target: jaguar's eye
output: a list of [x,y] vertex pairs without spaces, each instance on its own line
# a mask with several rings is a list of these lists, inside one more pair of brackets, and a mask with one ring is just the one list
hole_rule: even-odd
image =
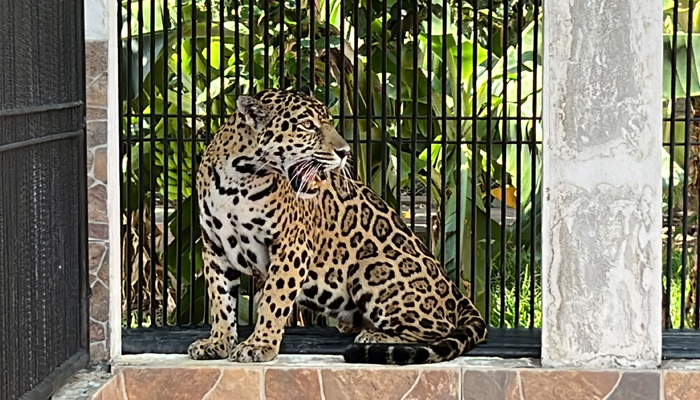
[[308,129],[312,129],[314,126],[313,122],[310,120],[306,120],[301,124],[303,128]]

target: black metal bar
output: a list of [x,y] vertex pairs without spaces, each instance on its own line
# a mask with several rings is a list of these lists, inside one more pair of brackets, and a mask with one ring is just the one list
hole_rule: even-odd
[[353,57],[353,110],[351,117],[353,121],[353,159],[355,164],[354,173],[355,179],[360,179],[360,174],[359,155],[360,151],[359,128],[359,120],[358,116],[354,110],[358,110],[360,100],[358,80],[359,81],[359,25],[360,2],[355,1],[354,4],[352,20],[353,18]]
[[[242,7],[241,3],[238,2],[241,0],[233,0],[233,7],[235,11],[233,14],[234,16],[235,36],[234,45],[234,49],[236,57],[235,60],[235,88],[236,98],[241,95],[241,68],[244,63],[243,59],[241,57],[241,52],[242,52],[240,40],[240,11]],[[225,100],[225,96],[222,92],[222,100],[226,101]]]
[[[179,326],[181,322],[182,299],[183,279],[182,252],[182,240],[181,236],[182,228],[182,209],[183,164],[184,142],[184,136],[183,127],[184,123],[182,115],[183,107],[182,103],[183,83],[182,76],[183,78],[182,62],[177,62],[177,79],[178,91],[177,95],[178,103],[177,109],[178,113],[177,144],[178,148],[177,171],[177,211],[176,222],[178,231],[175,238],[177,254],[176,259],[177,278],[176,299],[177,315],[176,322]],[[177,27],[177,50],[179,55],[182,51],[183,43],[183,33],[182,26],[184,19],[182,2],[178,0],[177,5],[178,22]]]
[[[396,197],[395,208],[396,212],[401,215],[401,208],[402,202],[401,189],[402,147],[402,118],[401,118],[403,106],[402,97],[402,59],[401,54],[404,37],[403,26],[402,22],[403,16],[402,0],[397,0],[397,24],[398,32],[396,40],[396,81],[395,86],[397,93],[397,97],[395,106],[396,124],[396,176],[395,199]],[[387,57],[386,52],[384,57]]]
[[668,210],[667,221],[667,227],[666,282],[666,291],[665,295],[666,299],[665,322],[664,328],[668,329],[673,328],[671,299],[672,283],[673,234],[674,228],[673,220],[674,198],[673,184],[674,174],[675,132],[676,114],[676,100],[677,52],[679,1],[674,2],[673,17],[673,29],[671,67],[671,86],[670,91],[671,95],[670,132],[669,154],[671,155],[669,162]]
[[278,87],[282,89],[287,89],[288,85],[286,78],[285,62],[285,35],[284,37],[285,29],[285,1],[279,1],[279,24],[280,28],[279,35],[279,75],[278,80],[279,82]]
[[302,77],[302,54],[303,50],[302,41],[302,26],[301,1],[296,1],[296,36],[297,58],[297,62],[296,69],[297,67],[296,88],[298,90],[303,86]]
[[365,67],[366,71],[366,97],[365,101],[366,105],[366,119],[365,138],[366,146],[365,150],[366,176],[366,184],[371,186],[372,178],[372,158],[371,147],[372,128],[373,102],[372,94],[373,96],[373,87],[371,66],[372,54],[372,33],[371,29],[372,19],[372,1],[368,1],[366,4],[367,8],[366,35],[365,43],[366,51],[366,63]]
[[80,130],[79,131],[65,132],[50,134],[36,138],[26,140],[18,142],[15,142],[0,146],[0,153],[32,146],[39,144],[42,144],[59,140],[63,140],[81,135],[84,131]]
[[[442,145],[442,139],[429,142],[425,139],[419,139],[421,140],[416,140],[417,144],[426,145],[430,143],[436,145]],[[377,145],[383,144],[381,139],[374,139],[369,142]],[[457,140],[446,140],[446,145],[457,145]],[[497,139],[491,142],[492,145],[500,145],[505,143]],[[505,144],[512,145],[516,145],[518,140],[507,140]],[[206,138],[199,138],[194,141],[200,143],[207,143]],[[489,143],[486,141],[480,140],[476,142],[479,145],[484,145]],[[131,138],[135,144],[139,142],[138,136]],[[150,142],[150,138],[145,138],[143,141],[147,143]],[[396,141],[395,139],[388,142],[395,145]],[[542,143],[539,141],[533,143],[539,145]]]
[[66,382],[76,374],[80,370],[88,365],[90,358],[88,350],[81,350],[74,354],[55,369],[48,375],[30,391],[23,394],[20,400],[31,399],[48,399],[64,386]]
[[[478,95],[477,90],[478,78],[477,74],[478,60],[478,2],[473,5],[473,17],[472,24],[473,28],[472,37],[472,99],[471,122],[472,122],[471,141],[471,184],[472,198],[471,202],[470,241],[470,281],[472,285],[471,296],[471,301],[476,302],[476,254],[478,242],[477,239],[478,213],[478,209],[476,200],[478,195],[477,190],[477,181],[478,177],[477,172],[479,152],[478,143],[477,118],[478,108],[477,110]],[[485,314],[488,310],[480,310]]]
[[[447,159],[446,155],[447,151],[447,135],[448,129],[446,117],[448,113],[447,106],[447,98],[448,94],[447,89],[448,72],[447,59],[447,25],[452,21],[445,21],[447,14],[447,9],[448,5],[447,0],[443,0],[441,14],[443,19],[442,24],[442,30],[441,47],[442,51],[441,58],[442,80],[441,85],[442,93],[441,116],[442,121],[441,125],[442,129],[441,134],[441,186],[440,219],[440,261],[443,266],[446,261],[446,251],[445,247],[446,239],[446,224],[447,218],[446,213],[447,191]],[[458,191],[455,195],[459,196]]]
[[[158,255],[156,251],[156,200],[155,196],[156,180],[156,173],[150,173],[150,186],[151,190],[150,199],[151,218],[150,219],[150,250],[149,259],[151,260],[150,267],[150,283],[149,287],[150,297],[150,322],[153,327],[156,323],[156,300],[155,296],[156,290],[156,264],[158,260]],[[152,11],[150,13],[150,31],[151,36],[150,45],[150,51],[152,56],[149,59],[151,79],[150,80],[150,108],[155,111],[155,106],[156,80],[154,79],[155,53],[155,18],[156,0],[151,0],[150,5]],[[155,140],[156,134],[155,130],[156,124],[156,120],[153,114],[150,119],[149,135],[152,154],[156,152]],[[155,158],[153,155],[150,159],[150,171],[155,171]]]
[[[688,143],[690,140],[692,127],[690,117],[692,106],[691,97],[686,89],[685,97],[685,120],[684,159],[684,164],[685,172],[683,178],[683,199],[682,222],[682,259],[681,292],[680,329],[686,328],[684,306],[686,302],[686,291],[688,271],[688,243],[687,239],[688,225],[688,205],[689,195],[688,191],[689,183],[689,159],[690,147]],[[686,53],[686,88],[691,87],[691,72],[692,52],[689,50]],[[687,49],[693,49],[692,44],[693,20],[691,17],[688,22]],[[694,2],[688,2],[688,15],[693,15],[693,10]]]
[[700,331],[696,330],[676,330],[668,329],[663,331],[662,338],[662,359],[667,360],[678,359],[695,360],[700,359],[700,347],[696,344],[700,343]]
[[53,104],[46,104],[34,106],[19,107],[10,109],[0,110],[0,118],[24,116],[25,115],[36,115],[34,114],[77,108],[84,105],[84,101],[73,101],[71,102]]
[[[535,247],[537,244],[536,236],[537,232],[536,193],[536,160],[537,153],[536,124],[538,119],[537,108],[537,62],[533,62],[533,113],[531,125],[532,126],[531,143],[530,147],[531,151],[531,183],[531,203],[532,205],[530,231],[532,243],[530,247],[530,322],[529,326],[531,329],[535,327],[535,290],[536,268]],[[533,32],[535,39],[533,42],[533,53],[539,57],[538,47],[539,19],[539,3],[535,0],[534,9],[534,25]]]
[[[520,327],[521,297],[521,288],[522,284],[521,277],[522,251],[522,211],[521,207],[522,189],[522,106],[522,61],[523,51],[522,34],[519,34],[517,41],[517,75],[518,77],[516,91],[517,91],[516,128],[517,139],[516,150],[516,161],[517,165],[516,170],[516,222],[515,244],[516,250],[515,279],[515,301],[514,328]],[[518,2],[517,7],[517,28],[518,32],[522,32],[523,7],[522,3]],[[531,286],[535,282],[530,282]]]
[[270,4],[269,0],[263,0],[263,8],[264,12],[263,19],[263,42],[264,46],[263,53],[263,76],[264,88],[267,89],[270,87],[270,62],[269,58],[270,36],[269,32],[270,30],[270,21],[269,17],[270,11]]
[[310,14],[310,24],[309,37],[310,41],[309,62],[310,69],[309,76],[309,87],[311,90],[311,94],[315,93],[315,85],[316,75],[315,71],[316,67],[315,54],[316,26],[316,10],[315,1],[309,2]]
[[[143,322],[143,285],[144,281],[143,270],[144,264],[143,260],[144,246],[144,190],[143,185],[139,185],[138,194],[139,217],[138,226],[138,251],[139,255],[138,266],[138,306],[137,323],[140,328]],[[137,19],[139,35],[138,44],[138,53],[140,61],[138,71],[139,84],[138,105],[140,111],[144,110],[143,82],[144,78],[143,63],[143,55],[144,39],[143,26],[144,21],[143,13],[142,0],[139,0]],[[139,148],[139,183],[143,178],[144,163],[143,161],[144,155],[143,143],[144,135],[143,118],[139,117],[138,122],[138,133],[140,141]]]
[[[197,220],[196,205],[196,201],[197,197],[195,193],[196,187],[196,180],[195,167],[193,162],[190,172],[191,191],[190,198],[191,207],[190,218],[190,241],[189,245],[190,277],[190,284],[189,291],[190,295],[189,314],[189,323],[193,324],[195,313],[195,289],[196,275],[195,266],[196,262],[195,245],[195,225]],[[196,92],[198,79],[196,58],[197,50],[197,30],[192,28],[191,44],[191,53],[193,56],[191,64],[192,92],[192,113],[190,139],[191,153],[194,161],[196,158],[196,138],[198,134],[197,121],[197,104],[196,100],[197,96]],[[194,24],[197,20],[197,7],[193,5],[191,18]]]
[[[487,63],[487,102],[486,111],[489,117],[486,122],[486,127],[487,148],[486,152],[487,158],[486,169],[485,200],[486,214],[491,216],[491,179],[492,157],[492,133],[491,129],[492,105],[492,100],[493,65],[492,61],[493,41],[493,0],[489,0],[487,39],[489,53]],[[485,245],[486,263],[485,289],[486,313],[484,317],[487,327],[490,323],[491,297],[491,244],[492,236],[491,221],[487,219],[486,226],[486,241]]]
[[508,109],[507,95],[508,75],[508,11],[508,0],[503,0],[503,14],[502,43],[501,48],[503,63],[502,113],[501,150],[501,183],[500,187],[501,195],[501,227],[500,231],[501,235],[500,252],[500,286],[499,290],[500,298],[500,328],[505,327],[506,302],[506,298],[505,294],[507,290],[506,283],[506,244],[507,240],[506,217],[507,187],[507,146],[506,142],[508,135],[508,125],[507,121]]
[[[210,326],[189,327],[171,327],[158,329],[142,328],[135,330],[123,330],[123,354],[153,353],[178,354],[185,354],[190,343],[200,338],[208,337]],[[521,329],[505,329],[491,328],[486,342],[481,344],[463,355],[469,357],[540,358],[541,335],[539,330]],[[281,345],[280,354],[311,354],[338,355],[342,353],[348,345],[352,343],[355,335],[351,334],[343,334],[331,327],[290,327],[285,329],[285,335]],[[253,327],[239,326],[239,340],[243,340],[251,334]]]
[[[205,0],[206,16],[206,43],[207,61],[205,77],[206,81],[206,109],[205,107],[206,116],[204,120],[205,125],[204,130],[206,142],[210,143],[212,134],[211,130],[212,122],[212,105],[213,99],[211,95],[212,78],[211,80],[212,58],[211,52],[212,30],[213,19],[212,12],[212,0]],[[204,278],[203,303],[204,310],[203,314],[205,323],[210,318],[209,305],[208,287],[209,282]],[[192,153],[192,175],[196,177],[196,162],[197,158],[195,150]],[[193,261],[191,265],[192,270],[194,270],[196,256],[194,247],[191,247]],[[196,184],[195,178],[193,181],[192,199],[197,199],[195,194]],[[219,93],[222,94],[225,88],[221,85]],[[223,32],[225,31],[222,25],[218,31]],[[195,219],[191,222],[194,226]],[[198,214],[196,218],[198,221]]]
[[383,200],[387,201],[387,159],[389,152],[387,144],[387,67],[387,33],[388,29],[387,20],[387,1],[382,1],[382,25],[385,27],[382,31],[381,37],[382,55],[382,73],[381,96],[382,111],[381,116],[381,135],[382,143],[380,148],[381,154],[381,169],[380,173],[382,185],[380,194]]
[[463,278],[461,260],[462,234],[462,229],[465,221],[460,218],[463,198],[461,181],[462,167],[462,97],[463,80],[462,73],[462,63],[463,51],[462,47],[463,31],[463,16],[462,3],[460,0],[457,4],[457,61],[456,65],[457,73],[454,97],[456,102],[455,106],[456,112],[456,140],[457,138],[456,152],[457,162],[456,160],[455,181],[456,202],[455,211],[456,215],[455,222],[456,235],[455,258],[455,274],[454,281],[457,287],[461,287]]
[[[164,195],[163,206],[163,237],[162,241],[163,245],[163,278],[162,325],[168,325],[168,312],[169,292],[168,244],[169,234],[169,175],[170,140],[170,131],[168,117],[168,112],[170,107],[169,98],[169,80],[170,74],[168,62],[170,46],[166,43],[163,47],[163,75],[162,90],[164,101],[163,116],[164,136],[163,191]],[[170,29],[170,20],[169,7],[165,6],[163,14],[163,28],[164,36]]]
[[225,18],[227,9],[225,1],[219,1],[219,46],[219,83],[220,87],[219,96],[219,118],[218,127],[220,128],[224,123],[226,119],[225,88],[225,65],[226,67],[225,58],[225,52],[226,30],[224,26]]
[[249,78],[249,94],[255,94],[256,92],[254,77],[255,65],[254,55],[255,37],[255,21],[254,16],[255,0],[249,0],[248,12],[249,16],[248,26],[249,34],[249,41],[248,58],[249,64],[248,68]]
[[[383,117],[380,115],[371,115],[361,114],[357,115],[351,114],[347,117],[356,117],[360,119],[370,119],[374,121],[381,121]],[[412,118],[412,115],[404,116],[406,115],[387,115],[386,119],[390,121],[397,121],[400,119],[407,119]],[[150,117],[151,115],[162,116],[165,114],[159,113],[154,113],[144,112],[142,113],[133,113],[133,117]],[[457,117],[449,115],[445,117],[445,121],[455,122],[459,121]],[[428,115],[421,115],[415,117],[418,120],[428,120]],[[476,117],[475,120],[480,121],[485,121],[489,119],[489,117]],[[510,121],[517,121],[517,117],[508,117],[504,119]],[[332,115],[333,119],[339,120],[339,115]],[[183,116],[187,117],[191,117],[192,115],[188,113],[184,113]],[[700,145],[700,142],[695,142],[691,141],[690,144]],[[175,114],[166,114],[170,117],[178,116]],[[492,142],[497,145],[501,142],[496,140]],[[438,117],[441,119],[444,117],[440,116]],[[503,117],[498,119],[503,120]],[[663,144],[668,145],[668,142]]]
[[[432,36],[433,12],[431,6],[427,6],[427,48],[426,52],[427,62],[427,117],[427,136],[429,144],[433,142],[433,105],[431,89],[432,89],[433,69]],[[426,245],[432,253],[432,220],[431,216],[432,206],[432,170],[433,166],[432,155],[432,146],[428,145],[427,150],[426,175],[426,223],[428,227],[427,241]]]
[[325,34],[325,54],[324,77],[325,80],[324,85],[324,102],[326,106],[330,106],[330,88],[331,82],[330,67],[331,63],[330,52],[330,31],[331,23],[330,19],[331,15],[330,1],[325,1],[325,22],[324,26]]

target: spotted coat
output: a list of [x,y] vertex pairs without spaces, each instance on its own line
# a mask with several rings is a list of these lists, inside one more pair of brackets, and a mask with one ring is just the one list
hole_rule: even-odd
[[[350,154],[349,146],[333,127],[328,109],[306,93],[269,90],[253,96],[240,96],[236,110],[208,147],[198,170],[198,197],[203,238],[203,257],[213,324],[210,337],[196,341],[189,348],[190,357],[197,359],[228,358],[232,361],[245,362],[269,361],[278,354],[286,322],[295,304],[337,319],[340,331],[358,333],[354,343],[344,353],[346,361],[397,364],[437,362],[452,359],[485,340],[487,332],[484,321],[474,306],[447,277],[434,257],[391,207],[364,184],[347,178],[341,173]],[[258,317],[253,334],[238,344],[236,309],[241,274],[250,274],[262,282],[258,305]]]

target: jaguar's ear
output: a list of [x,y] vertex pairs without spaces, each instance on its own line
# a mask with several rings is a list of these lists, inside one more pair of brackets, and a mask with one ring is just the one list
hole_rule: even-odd
[[271,118],[271,114],[267,106],[257,99],[251,96],[244,95],[237,98],[237,108],[243,116],[247,125],[251,127],[254,131],[259,132],[265,127]]
[[311,89],[306,85],[305,85],[300,88],[299,88],[298,92],[303,94],[307,96],[311,96]]

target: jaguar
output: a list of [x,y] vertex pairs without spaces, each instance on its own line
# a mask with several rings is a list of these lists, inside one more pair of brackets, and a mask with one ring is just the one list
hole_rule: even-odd
[[[272,89],[237,97],[235,111],[217,133],[202,156],[197,175],[197,193],[203,245],[203,268],[208,287],[212,324],[210,336],[193,342],[187,350],[192,359],[227,359],[237,362],[263,362],[272,360],[278,355],[286,323],[295,304],[336,319],[339,331],[356,334],[354,341],[343,353],[345,362],[401,365],[443,362],[469,351],[487,338],[487,327],[478,310],[448,277],[437,260],[392,207],[366,185],[350,177],[349,166],[352,153],[348,144],[335,128],[329,110],[305,88],[294,91]],[[242,274],[251,275],[261,286],[256,301],[258,309],[257,319],[252,335],[239,343],[236,310]]]

